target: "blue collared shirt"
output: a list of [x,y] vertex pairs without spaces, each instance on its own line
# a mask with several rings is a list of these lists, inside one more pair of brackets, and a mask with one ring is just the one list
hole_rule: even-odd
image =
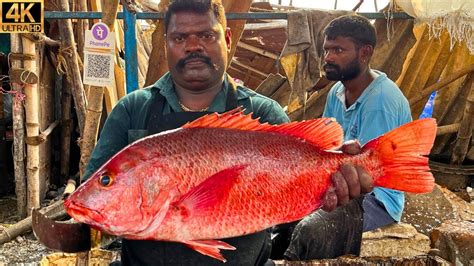
[[[345,101],[345,88],[341,82],[337,82],[330,90],[323,115],[325,117],[333,117],[340,123],[343,128],[345,141],[349,140],[358,139],[362,145],[379,136],[412,120],[409,104],[406,98],[394,82],[387,78],[386,74],[376,70],[372,70],[377,76],[352,105],[346,108]],[[391,217],[397,221],[400,221],[404,205],[404,193],[399,191],[381,188],[375,188],[373,192],[376,198],[383,203]]]

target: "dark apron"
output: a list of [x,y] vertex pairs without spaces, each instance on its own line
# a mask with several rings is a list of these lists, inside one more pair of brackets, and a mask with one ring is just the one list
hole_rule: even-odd
[[[170,242],[134,240],[123,239],[121,259],[123,265],[225,265],[221,262],[208,256],[203,255],[180,243]],[[233,251],[222,250],[222,254],[227,260],[226,265],[263,265],[269,257],[271,249],[270,231],[266,230],[253,234],[234,238],[222,239],[227,243],[237,248]],[[209,113],[210,112],[174,112],[163,116],[163,110],[165,98],[157,91],[150,107],[147,127],[148,135],[158,133],[163,131],[177,128],[190,121]],[[230,83],[233,85],[233,89],[229,90],[226,101],[226,110],[231,110],[237,108],[237,96],[235,84]]]

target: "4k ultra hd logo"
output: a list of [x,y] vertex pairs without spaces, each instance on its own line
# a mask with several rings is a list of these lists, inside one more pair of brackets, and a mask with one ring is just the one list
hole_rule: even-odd
[[0,0],[0,11],[1,15],[0,20],[0,32],[16,33],[35,32],[43,32],[44,19],[43,14],[43,0],[26,0],[22,1],[4,0]]

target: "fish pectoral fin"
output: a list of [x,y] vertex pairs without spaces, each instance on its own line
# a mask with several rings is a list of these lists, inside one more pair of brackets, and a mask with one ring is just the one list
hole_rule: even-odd
[[214,207],[226,199],[230,190],[236,182],[242,170],[246,168],[246,165],[240,165],[222,170],[211,176],[185,194],[173,204],[176,208],[180,209],[182,214],[186,218],[190,217],[194,213],[202,214],[208,211],[213,211]]
[[216,240],[189,240],[187,241],[183,241],[182,243],[196,251],[202,254],[219,260],[223,262],[226,262],[226,260],[220,252],[220,250],[233,250],[237,249],[233,246],[226,243],[222,241]]

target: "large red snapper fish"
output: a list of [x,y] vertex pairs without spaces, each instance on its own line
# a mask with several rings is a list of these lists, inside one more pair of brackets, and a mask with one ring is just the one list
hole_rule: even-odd
[[435,184],[429,169],[427,155],[432,147],[436,133],[435,119],[422,119],[404,125],[364,145],[359,155],[349,155],[329,150],[340,147],[343,139],[343,132],[339,124],[330,118],[324,118],[278,125],[263,124],[237,111],[207,115],[185,125],[181,128],[164,132],[141,139],[125,147],[101,167],[66,200],[65,205],[68,214],[75,219],[107,233],[129,239],[142,239],[180,242],[203,254],[225,261],[219,249],[236,249],[219,239],[254,233],[278,224],[294,221],[302,218],[320,207],[325,193],[332,184],[331,175],[346,161],[364,167],[374,179],[374,185],[387,188],[416,193],[430,192]]

